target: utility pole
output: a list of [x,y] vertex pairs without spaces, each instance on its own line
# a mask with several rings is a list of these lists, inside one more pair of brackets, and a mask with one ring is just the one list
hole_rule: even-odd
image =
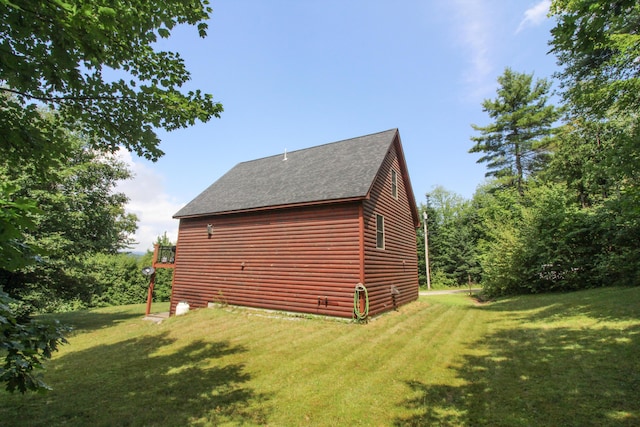
[[429,204],[429,197],[427,194],[427,206],[423,212],[424,226],[425,250],[425,262],[427,282],[427,289],[431,291],[430,272],[429,261],[428,238],[428,231],[427,224],[428,216],[427,211]]

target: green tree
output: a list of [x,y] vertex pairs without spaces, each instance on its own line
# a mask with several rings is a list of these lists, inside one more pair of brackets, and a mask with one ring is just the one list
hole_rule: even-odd
[[522,292],[518,287],[521,280],[525,275],[519,262],[523,244],[519,236],[523,225],[523,208],[522,204],[524,197],[520,195],[515,188],[497,188],[495,183],[489,182],[476,190],[472,202],[480,221],[482,233],[478,242],[478,257],[482,272],[482,284],[484,292],[490,295],[495,295]]
[[[551,10],[558,20],[552,33],[551,47],[563,69],[559,74],[567,114],[566,124],[554,132],[553,138],[535,140],[534,149],[544,140],[544,169],[534,168],[534,179],[528,179],[526,187],[505,188],[490,184],[475,193],[473,203],[482,225],[479,249],[484,290],[493,295],[575,289],[611,285],[637,285],[640,281],[640,254],[636,248],[640,237],[640,115],[640,74],[638,70],[640,39],[637,30],[640,19],[640,7],[636,1],[554,0]],[[506,158],[503,152],[489,149],[489,155],[480,160],[494,161],[493,166],[500,167]],[[495,139],[480,139],[479,151],[496,146]],[[530,122],[523,113],[518,118],[521,124]],[[504,106],[498,102],[485,107]],[[507,177],[516,167],[503,173]]]
[[521,197],[514,188],[495,191],[478,191],[474,196],[474,201],[484,232],[478,245],[483,287],[486,294],[495,295],[565,291],[608,285],[626,285],[638,282],[637,264],[620,262],[632,260],[636,251],[631,250],[631,242],[640,237],[636,231],[622,228],[616,216],[612,217],[606,205],[583,209],[574,199],[573,192],[561,183],[535,182]]
[[[0,159],[13,167],[28,165],[27,175],[36,177],[64,199],[54,179],[47,181],[47,173],[70,158],[65,151],[70,134],[87,140],[90,147],[101,152],[114,152],[121,146],[153,161],[162,155],[156,129],[174,130],[219,116],[223,106],[201,90],[185,91],[183,87],[190,77],[183,60],[177,53],[155,50],[157,38],[167,38],[176,25],[196,25],[201,38],[206,35],[207,21],[211,12],[207,0],[180,0],[167,2],[114,0],[106,4],[84,0],[60,0],[34,3],[0,0]],[[34,203],[21,198],[24,189],[4,180],[8,174],[3,169],[0,181],[0,270],[15,279],[17,272],[29,275],[28,269],[37,269],[34,241],[49,248],[49,256],[62,248],[74,251],[63,232],[55,232],[39,240],[32,238],[39,232],[35,221],[56,222],[54,215],[65,211],[49,212],[39,210]],[[25,389],[41,389],[41,385],[31,382],[27,370],[47,355],[35,353],[29,360],[8,357],[1,380],[27,385]],[[117,235],[101,235],[101,229],[68,224],[79,240],[78,248],[87,246],[94,236],[104,250],[113,240],[122,242]],[[2,332],[2,345],[7,345],[14,333],[21,334],[16,343],[40,342],[42,335],[22,321],[18,320]],[[117,204],[112,216],[120,227],[129,227],[132,219],[119,210]],[[54,344],[63,338],[57,332],[50,336]],[[91,205],[81,202],[66,207],[73,209]],[[9,371],[17,373],[12,381],[4,374]],[[92,221],[88,218],[80,218],[85,226]],[[59,206],[57,200],[49,200],[51,205]],[[77,210],[72,213],[82,217],[82,211]]]
[[37,208],[35,202],[26,198],[17,196],[18,191],[18,187],[4,180],[0,179],[0,259],[2,259],[0,267],[10,271],[13,271],[29,263],[32,256],[31,250],[23,242],[25,229],[26,230],[34,227],[33,216],[40,212]]
[[475,144],[468,152],[473,153],[484,153],[477,162],[487,164],[488,171],[485,176],[498,178],[501,185],[514,186],[522,196],[524,192],[524,183],[527,176],[541,169],[548,157],[547,138],[551,135],[553,123],[560,117],[559,109],[547,104],[551,83],[544,79],[537,79],[534,84],[532,74],[517,73],[506,67],[504,74],[498,78],[497,98],[493,100],[485,99],[482,104],[484,110],[494,122],[485,126],[472,125],[473,129],[480,132],[480,136],[471,137]]
[[19,302],[11,298],[0,289],[0,352],[4,357],[4,363],[0,368],[0,382],[4,382],[9,392],[19,391],[23,393],[30,391],[45,390],[49,388],[34,370],[43,369],[43,360],[51,358],[53,352],[57,350],[59,346],[67,342],[63,335],[68,329],[62,326],[56,321],[47,322],[35,320],[28,315],[21,307]]
[[[640,5],[634,0],[605,1],[589,0],[557,0],[552,3],[551,12],[557,17],[557,25],[552,30],[552,39],[550,43],[562,69],[558,74],[562,84],[564,99],[570,107],[571,118],[589,122],[591,127],[605,128],[613,144],[607,152],[604,160],[609,168],[608,173],[624,186],[620,189],[635,202],[639,201],[638,180],[640,173],[640,121],[640,67],[640,35],[637,30],[640,19]],[[602,132],[598,129],[592,135],[592,139],[600,138]]]
[[[480,274],[476,252],[477,235],[476,230],[476,219],[471,208],[470,202],[459,195],[449,191],[442,186],[437,186],[427,194],[428,206],[420,205],[420,211],[428,211],[429,256],[432,280],[434,285],[458,286],[467,284],[469,280],[475,281],[479,280]],[[419,270],[422,276],[426,275],[424,253],[424,230],[418,229]],[[426,276],[421,282],[426,281]]]
[[606,122],[590,122],[584,119],[577,118],[559,128],[553,143],[553,156],[547,168],[541,176],[544,180],[566,184],[567,188],[575,194],[575,201],[583,208],[588,208],[601,204],[613,193],[617,191],[616,176],[611,176],[608,164],[608,154],[614,149],[615,139],[618,129]]
[[138,261],[134,256],[124,253],[115,254],[103,253],[96,253],[87,258],[82,265],[84,272],[84,281],[91,289],[91,305],[96,306],[139,304],[146,301],[148,282],[139,269]]
[[638,63],[640,56],[640,35],[637,30],[640,20],[640,4],[635,0],[553,0],[550,11],[557,20],[557,25],[551,30],[552,38],[550,43],[559,63],[563,68],[559,74],[566,99],[574,110],[600,119],[613,110],[620,112],[637,112],[640,108],[640,74],[638,70]]
[[593,206],[592,215],[600,220],[598,229],[603,233],[597,237],[604,247],[597,261],[602,280],[608,283],[640,284],[640,256],[637,250],[637,239],[640,234],[640,117],[637,113],[640,109],[640,35],[637,30],[640,19],[640,5],[634,0],[605,1],[599,0],[554,0],[550,11],[558,21],[552,32],[551,46],[562,69],[559,74],[564,98],[568,105],[571,122],[581,124],[575,127],[572,137],[576,141],[586,134],[588,143],[579,148],[588,152],[598,148],[598,155],[594,160],[583,156],[583,169],[588,176],[598,176],[607,181],[602,184],[605,190]]
[[[167,38],[174,27],[181,24],[196,25],[200,36],[206,37],[207,22],[211,9],[206,0],[152,1],[112,1],[107,4],[84,0],[66,0],[35,3],[0,0],[0,92],[14,96],[0,96],[0,131],[3,146],[16,157],[30,157],[34,151],[55,145],[54,130],[60,128],[71,129],[88,136],[93,147],[112,152],[120,146],[154,161],[162,155],[155,129],[162,128],[169,131],[194,124],[198,120],[205,122],[222,113],[222,104],[213,101],[213,97],[198,90],[185,92],[182,87],[191,78],[179,53],[155,50],[157,38]],[[45,127],[37,111],[38,105],[55,109],[58,126]]]
[[[41,180],[47,179],[47,171],[57,169],[69,146],[66,139],[62,137],[64,130],[57,126],[55,115],[37,108],[30,108],[23,111],[12,109],[5,111],[0,108],[0,126],[8,125],[13,128],[4,133],[0,132],[0,205],[2,209],[0,215],[0,269],[11,271],[31,263],[38,251],[37,247],[26,245],[24,231],[36,229],[35,218],[43,213],[34,200],[25,196],[12,171],[29,171],[37,175]],[[41,133],[37,134],[24,145],[16,148],[9,141],[17,135],[24,135],[31,131],[30,126],[38,127]],[[3,114],[13,115],[16,122],[8,123],[2,122]],[[36,136],[45,137],[62,143],[49,144]],[[10,95],[0,94],[0,100],[14,98]],[[24,118],[28,115],[33,118],[30,122]]]
[[130,235],[136,228],[136,216],[125,212],[124,206],[128,199],[125,195],[113,191],[118,180],[127,179],[130,175],[125,165],[112,155],[103,155],[90,148],[81,140],[69,134],[67,154],[39,174],[33,165],[14,164],[6,159],[0,162],[0,175],[5,182],[9,182],[19,189],[14,196],[20,199],[30,200],[38,206],[39,212],[30,216],[33,227],[23,230],[20,242],[28,248],[38,248],[38,262],[16,269],[0,268],[0,285],[13,296],[28,302],[41,311],[61,310],[60,303],[75,301],[72,306],[91,304],[91,290],[83,279],[82,266],[85,258],[94,253],[114,253],[130,244]]

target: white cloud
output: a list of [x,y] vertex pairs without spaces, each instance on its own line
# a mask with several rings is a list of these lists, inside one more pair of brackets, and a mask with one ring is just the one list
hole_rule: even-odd
[[454,30],[457,37],[457,42],[463,46],[463,54],[469,66],[464,72],[463,77],[466,85],[472,89],[468,93],[473,97],[481,97],[489,90],[493,88],[494,84],[491,77],[494,67],[490,58],[490,49],[492,45],[493,25],[491,19],[491,15],[487,9],[487,5],[482,0],[456,0],[450,4],[454,7]]
[[183,201],[176,200],[165,193],[163,185],[164,177],[141,162],[135,162],[129,152],[121,149],[118,153],[119,159],[126,163],[134,176],[131,180],[119,182],[116,191],[125,193],[130,200],[126,206],[127,212],[136,214],[138,218],[138,228],[133,238],[138,243],[130,250],[138,252],[151,249],[154,241],[166,231],[169,238],[175,242],[177,238],[178,221],[171,217],[184,205]]
[[551,0],[541,0],[540,2],[531,7],[525,11],[524,16],[517,29],[516,34],[520,32],[524,29],[528,27],[534,27],[540,25],[547,17],[551,3]]

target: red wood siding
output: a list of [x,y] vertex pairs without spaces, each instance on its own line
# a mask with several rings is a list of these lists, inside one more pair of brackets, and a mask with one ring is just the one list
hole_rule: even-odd
[[[365,254],[365,285],[368,291],[370,303],[370,314],[374,315],[394,308],[391,287],[394,286],[401,293],[395,297],[397,306],[418,299],[418,277],[416,231],[410,201],[414,198],[409,196],[403,175],[404,171],[400,167],[396,146],[393,144],[385,159],[370,193],[370,199],[364,202]],[[376,249],[376,214],[383,215],[385,230],[385,249]],[[392,167],[397,173],[398,196],[396,200],[392,195],[391,174]]]
[[[210,302],[225,302],[229,304],[348,317],[352,316],[354,287],[361,279],[360,244],[362,232],[360,220],[360,203],[354,202],[327,206],[282,209],[270,211],[186,219],[180,221],[171,309],[172,314],[178,302],[187,301],[193,308],[204,307]],[[208,238],[207,224],[213,224],[213,234]]]

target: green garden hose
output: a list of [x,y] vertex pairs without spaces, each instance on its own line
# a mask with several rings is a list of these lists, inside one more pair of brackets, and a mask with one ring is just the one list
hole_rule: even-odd
[[[354,295],[354,315],[357,320],[361,321],[365,320],[368,316],[369,310],[369,303],[368,292],[366,288],[362,283],[358,283],[355,288]],[[360,294],[364,292],[365,304],[364,313],[361,313],[359,304]]]

